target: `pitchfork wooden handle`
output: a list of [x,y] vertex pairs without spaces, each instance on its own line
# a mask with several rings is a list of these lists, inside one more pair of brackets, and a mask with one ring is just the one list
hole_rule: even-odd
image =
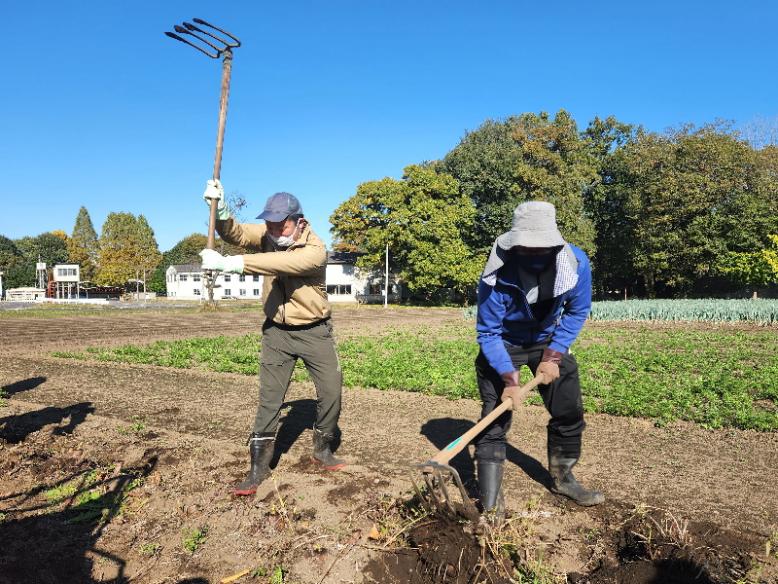
[[[470,442],[474,438],[488,426],[493,421],[498,417],[513,407],[513,400],[508,398],[465,433],[461,436],[453,441],[445,447],[434,457],[430,460],[442,464],[448,464],[449,461],[466,447]],[[543,375],[539,375],[519,389],[518,402],[522,403],[529,393],[538,385],[542,383]]]

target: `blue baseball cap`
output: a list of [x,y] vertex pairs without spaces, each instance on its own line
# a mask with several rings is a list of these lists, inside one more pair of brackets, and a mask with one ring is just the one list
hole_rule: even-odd
[[286,192],[278,192],[269,197],[262,212],[255,218],[275,222],[283,221],[291,215],[302,215],[303,213],[300,203],[294,195]]

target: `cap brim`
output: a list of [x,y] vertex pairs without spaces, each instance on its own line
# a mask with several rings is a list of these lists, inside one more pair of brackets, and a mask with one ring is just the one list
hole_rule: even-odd
[[274,212],[264,211],[255,218],[273,222],[280,222],[285,220],[289,215],[281,212]]

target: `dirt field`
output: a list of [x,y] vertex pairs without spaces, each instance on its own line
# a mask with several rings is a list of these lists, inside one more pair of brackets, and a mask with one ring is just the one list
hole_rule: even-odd
[[[279,435],[274,477],[252,501],[231,499],[227,488],[247,470],[246,438],[256,406],[257,380],[243,376],[57,359],[49,356],[52,350],[170,338],[252,333],[260,329],[260,313],[147,314],[135,312],[104,316],[3,320],[0,383],[9,398],[0,412],[0,582],[216,582],[249,569],[237,582],[509,582],[508,573],[489,551],[519,559],[538,574],[557,574],[558,581],[643,583],[760,581],[778,583],[778,486],[778,435],[734,430],[708,431],[684,422],[657,429],[650,421],[591,415],[584,438],[584,457],[575,474],[582,480],[605,491],[609,501],[599,509],[580,509],[549,494],[545,461],[545,410],[528,406],[513,425],[504,489],[512,518],[505,532],[478,538],[467,527],[435,517],[414,516],[408,506],[413,496],[406,463],[422,462],[477,420],[479,404],[416,394],[362,389],[345,391],[340,451],[352,465],[339,474],[321,474],[307,462],[316,396],[311,384],[295,383],[290,389]],[[336,334],[341,336],[408,327],[436,330],[462,318],[458,310],[340,308],[334,315]],[[454,460],[465,482],[473,484],[473,462],[465,455]]]

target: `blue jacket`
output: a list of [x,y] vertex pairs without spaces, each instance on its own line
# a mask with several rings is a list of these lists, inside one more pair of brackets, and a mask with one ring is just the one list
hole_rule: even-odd
[[587,255],[576,246],[569,244],[578,266],[570,265],[570,274],[574,268],[578,280],[570,289],[560,279],[559,271],[552,267],[556,272],[552,308],[540,322],[534,317],[524,291],[521,287],[518,271],[513,263],[507,262],[496,272],[496,278],[481,278],[478,291],[477,340],[490,365],[500,374],[516,371],[505,345],[524,345],[549,341],[549,348],[566,354],[580,332],[591,310],[591,267]]

